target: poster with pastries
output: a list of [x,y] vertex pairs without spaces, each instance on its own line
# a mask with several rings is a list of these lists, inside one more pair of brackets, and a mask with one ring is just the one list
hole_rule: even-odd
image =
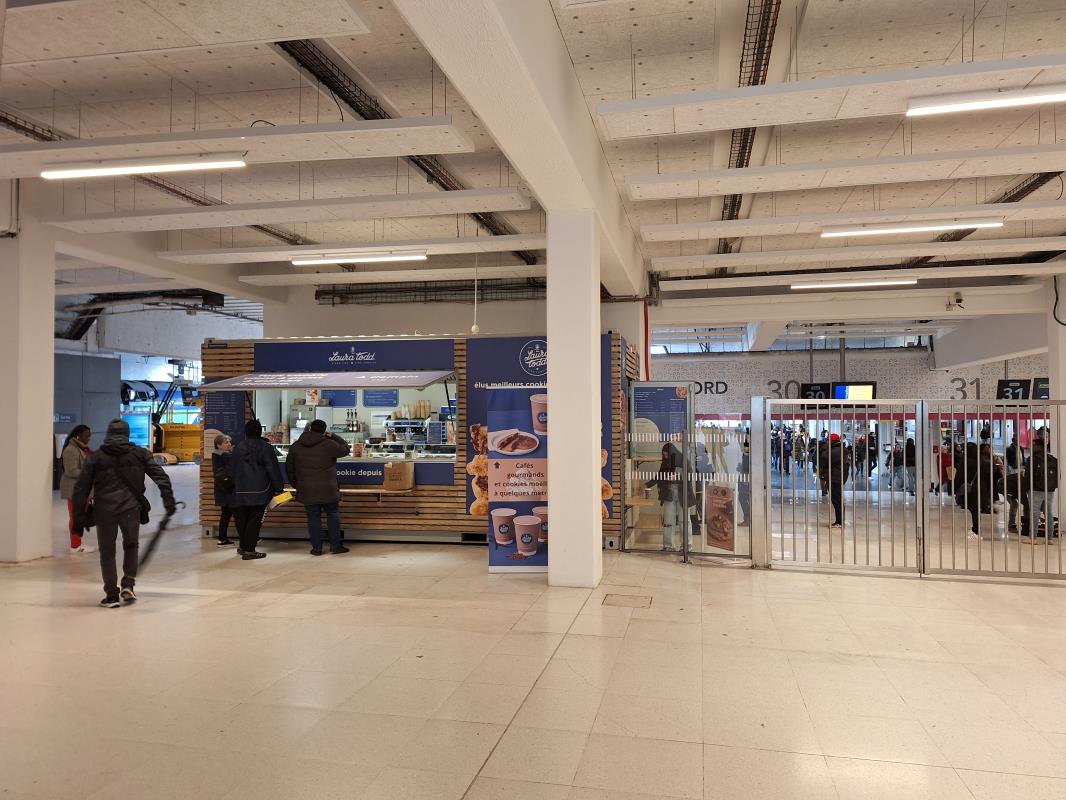
[[547,393],[543,387],[490,389],[485,434],[489,572],[547,572],[549,538],[547,486]]

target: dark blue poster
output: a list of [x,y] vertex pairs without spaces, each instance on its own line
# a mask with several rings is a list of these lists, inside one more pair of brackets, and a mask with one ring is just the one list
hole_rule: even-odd
[[344,408],[351,408],[357,406],[357,390],[353,389],[349,390],[341,389],[326,389],[321,392],[321,398],[329,400],[330,406]]
[[363,406],[367,408],[396,408],[399,404],[399,391],[394,389],[363,389]]
[[212,430],[229,435],[235,445],[244,439],[246,396],[244,392],[233,392],[217,391],[203,393],[204,401],[204,424],[206,441],[209,447],[215,435],[206,436]]
[[[491,386],[518,389],[532,389],[545,386],[547,375],[548,344],[543,337],[519,337],[489,338],[471,338],[467,342],[467,367],[466,388],[467,410],[467,472],[470,477],[467,493],[468,512],[475,516],[488,516],[488,400]],[[613,490],[610,481],[612,463],[611,444],[612,425],[611,418],[611,337],[607,334],[601,336],[601,466],[603,517],[610,517],[613,513]],[[547,403],[545,397],[543,410],[545,429],[547,421]]]
[[507,388],[491,389],[488,394],[487,445],[489,572],[543,572],[547,570],[548,560],[547,445],[547,396],[543,387],[521,389]]
[[671,386],[639,386],[633,390],[634,418],[647,420],[654,425],[659,436],[658,441],[663,441],[666,437],[683,435],[687,429],[689,416],[689,392],[687,387]]
[[259,342],[254,345],[254,372],[382,371],[403,370],[450,370],[454,368],[454,339],[426,339],[422,340],[375,340],[308,342]]

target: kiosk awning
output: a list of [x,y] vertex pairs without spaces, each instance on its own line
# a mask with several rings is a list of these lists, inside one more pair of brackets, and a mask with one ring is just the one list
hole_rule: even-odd
[[454,376],[454,372],[449,370],[373,372],[342,372],[250,373],[235,377],[202,384],[200,392],[223,391],[247,391],[277,389],[357,389],[372,388],[395,389],[421,389]]

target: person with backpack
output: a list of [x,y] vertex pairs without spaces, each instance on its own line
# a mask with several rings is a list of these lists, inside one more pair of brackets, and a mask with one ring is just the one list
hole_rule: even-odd
[[80,424],[75,426],[65,440],[61,453],[62,465],[62,475],[60,481],[60,497],[67,501],[68,517],[68,531],[70,539],[70,553],[81,554],[96,552],[96,548],[83,544],[83,535],[75,530],[75,518],[73,496],[75,484],[86,462],[93,452],[88,447],[92,434],[88,425]]
[[316,419],[310,423],[297,441],[289,449],[286,461],[286,471],[289,484],[296,490],[296,499],[304,505],[305,509],[312,556],[322,556],[322,538],[321,519],[322,511],[326,514],[331,554],[342,554],[350,551],[342,543],[339,512],[340,492],[337,477],[337,460],[350,454],[350,448],[346,442],[328,432],[326,424],[323,420]]
[[[220,510],[217,545],[219,548],[233,546],[237,544],[228,538],[229,523],[232,519],[236,523],[234,512],[236,501],[231,467],[233,446],[231,437],[219,433],[214,440],[214,450],[212,454],[213,491],[214,499]],[[240,529],[237,525],[238,536]]]
[[851,454],[850,449],[846,448],[839,434],[834,433],[821,446],[819,456],[819,472],[823,485],[828,487],[830,500],[834,513],[834,519],[830,527],[838,528],[843,527],[844,520],[843,505],[843,487],[850,475]]
[[[673,443],[665,443],[662,449],[661,460],[656,477],[646,483],[647,488],[656,487],[663,517],[663,551],[676,552],[675,531],[683,522],[685,512],[682,506],[682,481],[686,481],[683,455]],[[692,505],[695,501],[695,495],[690,482],[687,486],[688,503]]]
[[1039,533],[1041,514],[1045,517],[1045,535],[1049,541],[1057,536],[1057,522],[1054,516],[1054,495],[1058,487],[1057,458],[1046,451],[1045,440],[1038,438],[1033,440],[1030,457],[1026,461],[1022,477],[1022,498],[1023,504],[1022,537],[1036,537]]
[[[169,477],[148,451],[129,441],[129,424],[120,418],[109,422],[103,446],[87,459],[75,484],[73,502],[76,519],[75,527],[80,532],[85,529],[88,500],[92,494],[105,596],[100,602],[101,607],[118,608],[121,600],[130,603],[138,600],[134,588],[137,576],[140,525],[145,524],[150,507],[145,496],[145,476],[157,483],[167,514],[173,514],[177,509]],[[116,565],[117,536],[121,530],[123,554],[123,575],[120,589]]]
[[265,511],[272,498],[283,492],[284,486],[277,454],[272,444],[262,436],[263,428],[259,420],[250,420],[245,425],[245,438],[232,452],[231,470],[234,484],[235,500],[235,514],[239,537],[238,555],[244,560],[265,559],[266,553],[256,550]]

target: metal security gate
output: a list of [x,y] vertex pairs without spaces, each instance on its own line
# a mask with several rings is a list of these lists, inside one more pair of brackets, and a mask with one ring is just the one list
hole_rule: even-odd
[[753,507],[758,508],[755,525],[764,535],[755,537],[756,563],[889,571],[1007,576],[1063,577],[1065,552],[1058,530],[1062,493],[1058,491],[1058,428],[1064,403],[1047,401],[1009,402],[893,400],[835,401],[754,399],[752,411]]

